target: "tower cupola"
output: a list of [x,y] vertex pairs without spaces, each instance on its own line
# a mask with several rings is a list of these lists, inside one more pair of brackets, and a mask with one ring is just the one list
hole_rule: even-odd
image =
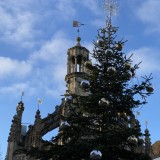
[[69,93],[84,96],[88,95],[88,93],[80,88],[80,84],[82,80],[86,79],[87,71],[87,69],[85,65],[85,62],[89,61],[89,50],[84,47],[81,46],[80,41],[81,43],[81,38],[78,36],[76,39],[76,45],[73,47],[68,49],[67,56],[68,54],[67,63],[67,74],[65,78],[65,80],[67,84],[67,89],[66,93]]

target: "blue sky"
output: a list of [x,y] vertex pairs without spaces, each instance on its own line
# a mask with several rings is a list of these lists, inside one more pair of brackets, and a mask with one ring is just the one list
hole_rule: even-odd
[[[23,115],[23,123],[28,123],[33,124],[35,115],[37,108],[37,102],[38,98],[43,98],[43,103],[40,107],[42,117],[46,116],[54,111],[54,107],[61,102],[61,95],[65,93],[65,83],[64,79],[66,72],[67,49],[75,45],[76,29],[72,27],[73,20],[77,20],[87,25],[81,27],[80,34],[82,39],[81,44],[87,48],[92,52],[92,43],[96,38],[98,29],[105,26],[106,14],[102,8],[102,0],[33,0],[0,0],[0,87],[0,94],[1,114],[0,119],[1,123],[0,128],[0,152],[5,155],[7,148],[7,140],[10,128],[12,118],[16,112],[16,106],[20,99],[21,90],[25,92],[23,99],[25,105],[25,109]],[[160,37],[160,12],[159,8],[160,4],[160,0],[119,0],[119,10],[118,15],[113,17],[112,24],[119,27],[118,36],[119,39],[123,38],[129,41],[124,46],[124,52],[127,54],[134,53],[133,60],[134,64],[143,61],[137,74],[138,79],[142,75],[148,75],[152,73],[154,78],[152,82],[155,90],[153,95],[148,98],[148,104],[143,107],[140,111],[140,116],[138,116],[142,126],[142,132],[145,128],[145,121],[148,120],[148,125],[151,135],[151,139],[153,143],[160,138],[160,127],[159,123],[160,107],[159,108],[160,100],[159,96],[160,86],[159,82],[160,76]],[[52,133],[44,138],[50,138]]]

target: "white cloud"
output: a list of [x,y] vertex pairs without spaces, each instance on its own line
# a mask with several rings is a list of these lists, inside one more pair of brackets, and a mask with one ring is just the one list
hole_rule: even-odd
[[139,6],[138,10],[135,11],[135,13],[139,18],[141,20],[149,25],[148,29],[146,30],[149,32],[154,32],[159,31],[160,33],[160,21],[159,23],[160,11],[159,7],[160,5],[160,1],[158,0],[148,0],[146,1]]
[[66,38],[64,33],[60,31],[56,33],[51,40],[48,41],[43,44],[40,49],[32,54],[31,55],[30,59],[33,61],[37,61],[40,60],[49,62],[53,64],[59,64],[63,65],[67,58],[67,49],[74,44],[73,43],[73,42]]
[[[74,42],[71,41],[66,38],[64,33],[62,32],[58,32],[58,33],[54,35],[52,39],[44,43],[39,50],[38,50],[32,54],[31,55],[29,59],[30,62],[34,67],[33,75],[31,85],[40,89],[37,89],[42,91],[42,90],[48,95],[53,96],[57,95],[64,94],[65,90],[65,83],[64,79],[66,74],[67,52],[68,48],[72,46],[73,46]],[[37,78],[38,79],[42,80],[37,82]]]
[[19,43],[20,46],[23,47],[32,47],[34,46],[34,42],[33,41],[36,34],[38,34],[39,31],[34,29],[34,28],[36,21],[37,15],[32,12],[26,9],[24,9],[24,6],[20,5],[21,3],[17,1],[13,1],[8,0],[1,2],[0,3],[0,25],[1,41],[6,41],[4,42],[16,44]]
[[[30,57],[26,61],[18,60],[13,59],[5,57],[0,57],[0,62],[1,66],[0,71],[0,79],[2,83],[5,79],[7,79],[8,83],[3,83],[1,86],[0,92],[3,93],[16,93],[17,95],[17,91],[24,89],[24,91],[27,91],[29,95],[33,95],[40,94],[42,93],[50,96],[54,96],[62,94],[64,94],[65,90],[65,82],[64,80],[66,72],[67,54],[67,49],[75,44],[73,43],[75,42],[70,41],[66,38],[62,32],[57,32],[57,34],[55,34],[51,40],[49,40],[42,45],[40,49],[35,52],[32,53]],[[39,91],[39,93],[36,92]]]
[[105,22],[106,23],[107,22],[103,19],[94,19],[96,20],[92,20],[91,23],[92,25],[98,28],[101,28],[106,26]]
[[143,48],[142,48],[135,50],[129,52],[129,56],[130,55],[133,53],[134,53],[132,59],[134,64],[139,64],[137,63],[142,62],[140,65],[137,73],[141,75],[142,74],[147,74],[147,75],[153,72],[160,72],[159,63],[160,56],[158,51],[159,50],[155,49],[145,47]]
[[80,1],[80,3],[81,3],[91,11],[93,12],[91,13],[94,13],[96,15],[101,15],[102,13],[101,9],[96,1],[92,0],[87,0],[83,1]]
[[23,91],[26,91],[28,87],[28,84],[26,83],[20,82],[22,83],[16,83],[14,84],[1,87],[0,88],[0,93],[3,94],[10,94],[14,95],[15,93],[17,95],[18,92],[19,94]]
[[57,17],[58,15],[58,19],[60,17],[61,20],[62,18],[68,20],[68,18],[72,17],[76,14],[76,10],[74,6],[72,5],[74,4],[73,0],[57,0],[59,1],[55,1],[55,9],[54,13],[56,13],[56,14],[58,13]]
[[14,60],[10,58],[0,57],[0,65],[1,63],[0,72],[0,79],[2,79],[10,77],[20,79],[25,77],[29,74],[31,73],[32,67],[31,65],[24,61],[22,61]]
[[[40,49],[37,49],[37,51],[34,51],[26,61],[22,61],[9,58],[1,57],[0,58],[0,63],[4,67],[1,67],[0,72],[0,77],[4,79],[5,78],[12,77],[12,79],[9,79],[7,84],[4,83],[4,84],[1,88],[0,92],[8,93],[13,93],[17,94],[18,91],[19,93],[22,89],[30,95],[34,95],[41,94],[54,97],[61,95],[65,93],[65,77],[67,70],[66,66],[67,66],[67,49],[76,45],[76,40],[75,42],[70,40],[66,37],[65,33],[61,31],[59,31],[49,40],[43,43]],[[89,49],[92,50],[92,44],[87,42],[84,42],[84,46]],[[13,82],[13,78],[14,76],[14,80]]]
[[46,1],[48,2],[42,1],[38,2],[38,1],[24,0],[18,1],[20,0],[6,0],[4,1],[0,1],[0,32],[1,36],[0,39],[1,41],[5,41],[5,43],[10,43],[16,45],[18,42],[19,46],[19,47],[32,48],[41,41],[42,41],[44,37],[42,36],[46,35],[46,32],[43,27],[47,24],[52,27],[52,30],[56,25],[58,20],[59,21],[67,20],[71,17],[72,17],[76,14],[76,10],[73,6],[73,1],[71,0],[62,0]]

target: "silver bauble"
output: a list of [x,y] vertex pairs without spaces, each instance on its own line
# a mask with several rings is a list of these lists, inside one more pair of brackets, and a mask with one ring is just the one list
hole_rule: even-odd
[[146,91],[150,93],[154,91],[154,88],[150,85],[148,86],[146,86]]
[[112,67],[108,67],[107,72],[110,74],[112,74],[116,73],[116,68]]
[[86,68],[91,69],[92,67],[92,62],[90,61],[86,61],[84,64]]
[[80,84],[81,88],[85,90],[88,90],[90,87],[90,82],[87,80],[82,80]]
[[66,121],[62,122],[61,121],[60,128],[61,129],[65,129],[70,126],[68,122]]
[[138,143],[138,139],[133,135],[129,137],[128,137],[127,141],[129,141],[127,142],[133,145],[136,145]]
[[94,160],[100,160],[102,157],[102,153],[98,150],[93,150],[92,152],[91,150],[90,157],[91,159]]
[[125,64],[125,69],[128,70],[131,68],[131,64],[127,62]]
[[89,113],[85,112],[87,113],[83,113],[83,117],[89,117]]
[[104,98],[100,98],[102,99],[99,101],[99,106],[104,106],[102,107],[106,106],[109,106],[109,101]]
[[126,118],[127,116],[128,115],[124,112],[120,114],[123,116],[121,117]]
[[120,111],[119,113],[118,111],[117,116],[120,117],[121,115]]
[[111,49],[107,49],[105,52],[106,55],[109,56],[113,55],[113,50]]
[[121,51],[123,47],[121,43],[117,43],[115,46],[118,51]]
[[131,71],[127,71],[125,75],[126,79],[129,80],[132,78],[132,72]]
[[73,99],[73,97],[71,96],[66,96],[65,99],[65,103],[71,103]]
[[99,46],[102,46],[103,42],[100,38],[99,40],[98,38],[97,43]]

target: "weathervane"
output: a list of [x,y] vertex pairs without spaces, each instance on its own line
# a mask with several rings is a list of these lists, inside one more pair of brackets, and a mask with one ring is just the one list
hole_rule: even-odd
[[78,29],[77,28],[78,38],[79,36],[80,28],[82,25],[86,25],[84,24],[83,24],[78,21],[73,21],[73,27],[77,27]]

